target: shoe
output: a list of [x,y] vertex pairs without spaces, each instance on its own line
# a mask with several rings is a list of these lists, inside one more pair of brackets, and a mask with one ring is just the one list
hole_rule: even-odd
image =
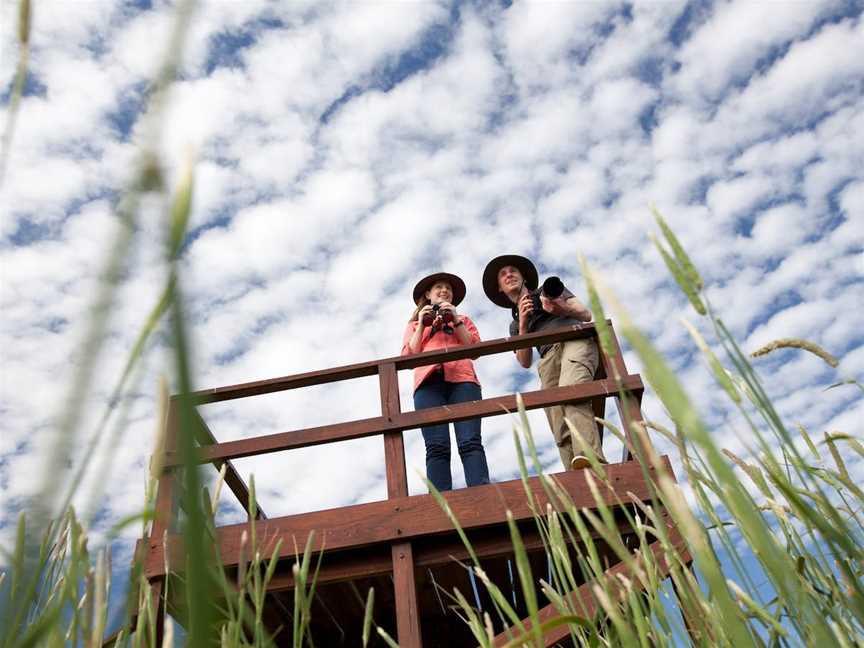
[[589,459],[583,455],[576,455],[571,459],[570,466],[570,470],[579,470],[587,468],[591,466]]

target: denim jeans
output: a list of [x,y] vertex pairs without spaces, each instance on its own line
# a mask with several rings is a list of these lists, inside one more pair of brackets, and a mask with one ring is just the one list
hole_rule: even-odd
[[[458,451],[462,462],[467,486],[472,486],[489,483],[489,474],[481,437],[481,420],[478,418],[454,423]],[[426,451],[426,463],[427,477],[439,491],[452,490],[452,481],[450,469],[451,448],[448,423],[422,428]],[[480,386],[472,382],[462,382],[454,383],[439,381],[421,384],[414,393],[415,410],[482,399]]]

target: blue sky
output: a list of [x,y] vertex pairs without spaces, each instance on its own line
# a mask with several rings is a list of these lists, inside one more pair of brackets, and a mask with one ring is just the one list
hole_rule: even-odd
[[[649,241],[652,204],[660,209],[698,263],[712,304],[748,351],[778,337],[807,337],[843,359],[839,372],[828,371],[817,358],[789,351],[757,362],[789,425],[862,434],[860,403],[848,389],[823,390],[841,376],[864,376],[864,337],[859,305],[864,303],[864,154],[864,68],[859,2],[597,3],[201,2],[187,37],[180,81],[174,86],[158,143],[145,139],[147,88],[168,42],[173,3],[35,3],[30,73],[2,194],[0,225],[0,545],[9,547],[15,515],[42,486],[40,468],[56,439],[56,418],[74,372],[102,262],[116,229],[116,204],[141,146],[155,146],[173,184],[190,150],[196,161],[192,234],[182,259],[194,340],[196,384],[203,389],[398,354],[415,280],[436,269],[458,273],[469,285],[464,307],[486,340],[506,335],[508,314],[484,298],[479,280],[486,260],[505,252],[525,253],[584,296],[576,255],[582,253],[674,364],[725,446],[746,455],[740,423],[720,399],[679,318],[695,319]],[[384,498],[381,440],[371,439],[236,462],[244,475],[254,472],[267,514],[275,515]],[[154,432],[158,376],[171,374],[161,335],[149,350],[130,407],[129,421],[116,435],[108,474],[89,472],[79,490],[78,509],[99,511],[94,536],[140,506]],[[377,415],[377,383],[367,380],[210,406],[201,410],[218,439],[223,440]],[[81,436],[91,430],[165,276],[161,263],[164,204],[146,202],[122,292],[88,398]],[[503,356],[477,362],[486,396],[537,388],[537,377]],[[486,419],[483,432],[493,479],[508,479],[517,471],[506,418]],[[0,79],[4,124],[15,62],[13,6],[3,4]],[[423,447],[417,431],[405,433],[412,493],[422,492]],[[541,413],[534,413],[535,433],[550,469],[559,461]],[[649,392],[646,415],[664,422],[664,410]],[[411,404],[410,375],[401,376],[403,408]],[[117,546],[129,552],[133,528]],[[621,451],[607,441],[607,456]]]

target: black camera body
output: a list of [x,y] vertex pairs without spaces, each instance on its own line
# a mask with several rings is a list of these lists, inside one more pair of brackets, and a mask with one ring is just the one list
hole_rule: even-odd
[[453,331],[452,323],[454,320],[454,316],[452,311],[448,309],[441,309],[438,304],[432,304],[432,311],[424,314],[422,321],[424,326],[433,326],[440,320],[442,330],[446,333],[452,333]]
[[560,278],[556,276],[549,276],[539,288],[530,292],[530,296],[532,301],[532,306],[535,313],[539,313],[543,310],[541,296],[551,299],[556,299],[562,296],[566,289]]

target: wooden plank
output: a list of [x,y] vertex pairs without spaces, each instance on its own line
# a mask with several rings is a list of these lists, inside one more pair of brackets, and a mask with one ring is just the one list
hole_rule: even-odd
[[461,345],[443,350],[437,350],[409,356],[399,356],[316,371],[196,391],[191,394],[194,403],[199,404],[216,402],[341,381],[375,375],[380,364],[393,363],[397,371],[466,358],[475,358],[532,346],[539,346],[572,339],[580,339],[597,336],[594,324],[587,323],[580,326],[576,325],[543,332],[497,339],[468,346]]
[[[640,405],[641,405],[642,392],[626,393],[626,389],[624,394],[619,393],[615,395],[616,406],[625,436],[631,446],[636,443],[631,430],[625,422],[639,422],[643,421]],[[609,327],[614,352],[612,358],[604,353],[601,346],[600,350],[602,363],[607,374],[611,378],[617,376],[622,379],[622,383],[628,372],[619,343],[618,338],[610,321],[606,321]],[[622,456],[622,461],[629,461],[633,459],[632,454],[625,443]]]
[[[415,568],[411,541],[401,541],[391,544],[391,559],[397,623],[397,636],[400,646],[411,648],[421,648],[422,644],[415,577]],[[403,498],[408,495],[407,473],[406,469],[402,431],[398,430],[384,434],[385,461],[388,499]],[[397,370],[394,363],[383,363],[378,368],[382,416],[389,424],[400,417],[401,411]]]
[[[318,575],[317,582],[322,584],[387,574],[391,573],[393,567],[391,553],[381,545],[375,545],[367,549],[331,552],[325,547],[323,560]],[[411,540],[415,567],[433,567],[470,557],[467,549],[454,532],[446,535],[438,535]],[[481,529],[467,533],[476,556],[481,559],[512,555],[513,549],[508,527],[503,523],[495,527]],[[291,567],[294,561],[290,559],[278,567],[268,586],[268,591],[285,591],[294,588],[294,580]],[[532,522],[532,528],[519,529],[527,551],[539,550],[544,546],[542,537]],[[598,537],[595,532],[591,537]]]
[[[385,466],[388,498],[401,497],[407,496],[408,492],[407,475],[402,430],[398,429],[384,434]],[[379,366],[379,382],[382,416],[381,418],[389,424],[400,418],[401,412],[398,378],[394,363],[387,363]]]
[[[165,532],[171,530],[173,524],[176,495],[175,481],[176,477],[175,470],[163,470],[158,479],[154,518],[148,536],[148,554],[156,547],[161,548]],[[167,464],[169,455],[176,455],[178,428],[177,404],[175,400],[169,400],[165,417],[163,424],[165,428],[164,443],[165,456],[163,460],[163,466]]]
[[398,641],[401,648],[421,648],[422,644],[416,587],[412,546],[410,541],[392,543],[393,587],[395,595]]
[[[399,541],[452,530],[452,523],[430,495],[416,495],[358,505],[264,520],[256,521],[256,536],[262,539],[261,554],[271,555],[276,538],[283,537],[280,557],[294,556],[294,546],[305,546],[310,532],[315,531],[311,551],[318,551],[325,547],[331,551],[365,546],[377,543]],[[463,528],[474,529],[501,523],[505,520],[505,511],[509,509],[517,521],[533,517],[521,479],[446,492],[444,496]],[[610,487],[601,491],[604,502],[610,506],[618,503],[617,493],[631,491],[643,501],[650,499],[651,491],[637,462],[607,465],[606,471]],[[224,566],[235,566],[239,553],[241,535],[250,523],[244,523],[216,528],[216,544]],[[584,471],[569,471],[551,476],[569,493],[576,507],[595,508],[595,503],[586,483]],[[152,544],[145,565],[145,573],[151,577],[163,573],[163,548]],[[528,478],[528,485],[542,511],[548,500],[538,477]],[[668,458],[663,457],[665,470],[672,474]],[[173,549],[179,540],[175,535],[169,543]]]
[[[605,571],[602,576],[603,584],[594,580],[586,582],[576,590],[567,595],[572,612],[588,619],[593,619],[601,608],[592,591],[595,585],[601,585],[613,598],[624,589],[625,585],[619,576],[623,576],[640,588],[640,581],[634,575],[626,563],[620,562]],[[660,573],[664,577],[669,575],[672,565],[666,560],[661,540],[657,540],[648,546]],[[543,645],[548,647],[568,638],[570,634],[569,627],[565,624],[554,628],[543,635]],[[667,527],[673,548],[688,557],[685,541],[674,527]],[[511,626],[510,630],[501,633],[495,637],[493,645],[498,646],[506,645],[514,637],[520,636],[521,632],[517,626]],[[539,610],[539,620],[541,625],[561,615],[553,603]],[[527,631],[532,627],[531,619],[525,618],[522,622]],[[644,557],[637,562],[644,564]]]
[[[383,433],[394,432],[442,423],[507,414],[517,410],[516,395],[508,395],[393,415],[390,420],[383,416],[227,442],[199,448],[199,462],[208,463],[220,459],[232,459],[371,436]],[[526,409],[530,410],[563,403],[577,403],[618,394],[619,390],[612,380],[608,379],[523,393],[522,398]],[[641,379],[638,375],[624,377],[622,389],[639,394],[644,389]],[[165,460],[166,467],[180,465],[180,457],[175,453],[168,453]]]
[[[230,460],[215,459],[212,463],[217,470],[221,470],[223,465],[227,465],[224,481],[238,500],[249,516],[249,504],[250,494],[246,484]],[[194,406],[193,413],[196,426],[196,434],[200,444],[207,446],[217,444],[215,437],[210,430],[206,422]],[[266,519],[267,517],[259,502],[256,500],[256,519]]]

